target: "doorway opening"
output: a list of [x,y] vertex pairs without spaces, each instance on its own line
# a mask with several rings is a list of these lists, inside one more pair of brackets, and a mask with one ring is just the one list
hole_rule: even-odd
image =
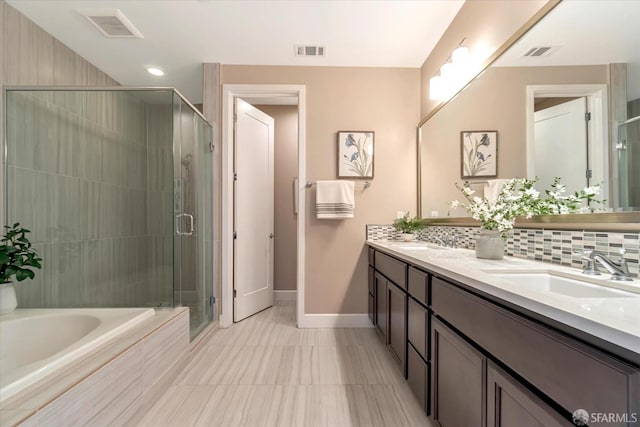
[[[608,200],[610,192],[609,165],[610,153],[608,127],[607,86],[600,84],[588,85],[544,85],[526,86],[526,120],[527,138],[526,143],[527,175],[529,179],[540,177],[541,188],[548,188],[554,177],[554,171],[563,170],[562,183],[567,185],[567,190],[572,193],[589,185],[601,185],[601,198]],[[562,167],[547,164],[549,158],[562,162]],[[544,155],[547,160],[539,161]],[[555,153],[549,157],[549,152]]]
[[[237,233],[234,241],[234,233],[238,225],[237,216],[240,199],[234,196],[237,163],[243,160],[234,151],[234,107],[241,98],[247,105],[260,106],[268,105],[263,110],[275,110],[277,105],[293,105],[297,107],[297,154],[294,167],[298,178],[289,187],[289,202],[285,207],[298,214],[292,219],[296,235],[295,256],[293,260],[288,259],[289,264],[294,264],[295,291],[280,293],[283,299],[296,299],[297,324],[300,324],[304,311],[304,267],[305,191],[304,185],[305,179],[305,85],[223,85],[223,100],[222,111],[223,115],[222,192],[223,207],[222,214],[222,285],[220,327],[229,327],[234,321],[234,305],[237,310],[237,299],[239,291],[236,281],[243,275],[236,272],[238,258],[243,256],[235,250],[240,246],[235,243],[243,237]],[[268,292],[258,285],[256,292]],[[252,200],[245,196],[244,200]],[[278,234],[274,232],[276,241]],[[278,191],[274,193],[277,199]]]

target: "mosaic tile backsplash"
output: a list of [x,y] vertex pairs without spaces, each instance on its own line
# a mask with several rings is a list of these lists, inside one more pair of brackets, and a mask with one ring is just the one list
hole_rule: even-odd
[[[507,241],[505,251],[507,255],[580,268],[583,262],[580,256],[584,250],[596,250],[607,254],[614,259],[619,256],[620,249],[624,248],[626,252],[624,257],[633,276],[638,277],[640,270],[640,233],[635,232],[621,233],[614,232],[572,231],[536,229],[514,229]],[[436,243],[443,235],[456,236],[458,248],[475,249],[475,237],[479,232],[479,227],[460,227],[432,226],[422,230],[418,236],[418,240]],[[386,241],[400,240],[400,235],[392,225],[366,225],[367,240]]]

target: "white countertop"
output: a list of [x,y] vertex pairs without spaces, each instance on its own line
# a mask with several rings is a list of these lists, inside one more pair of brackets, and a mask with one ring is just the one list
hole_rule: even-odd
[[[475,257],[475,251],[464,249],[451,249],[424,242],[411,242],[367,241],[368,245],[405,260],[409,263],[463,283],[482,292],[571,327],[640,355],[640,280],[636,278],[632,282],[618,283],[608,280],[609,275],[604,273],[596,278],[583,275],[579,269],[514,257],[506,257],[501,260],[483,260]],[[494,276],[488,272],[497,272],[501,270],[512,272],[516,271],[529,272],[549,272],[599,285],[605,285],[633,292],[622,298],[613,297],[601,298],[578,298],[534,288],[517,286],[510,280]]]

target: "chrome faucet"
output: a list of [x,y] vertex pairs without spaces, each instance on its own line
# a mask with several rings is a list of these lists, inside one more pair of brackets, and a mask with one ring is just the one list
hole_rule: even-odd
[[435,236],[434,235],[434,239],[438,242],[440,246],[447,247],[455,249],[457,248],[457,235],[454,233],[450,235],[446,234],[443,234],[442,238]]
[[583,274],[592,275],[598,275],[600,274],[597,268],[597,264],[601,265],[612,275],[611,280],[622,281],[629,281],[633,280],[629,273],[628,267],[625,259],[624,258],[625,250],[620,248],[620,256],[618,261],[614,261],[608,257],[605,253],[597,251],[585,251],[585,252],[582,258],[587,261],[584,267]]

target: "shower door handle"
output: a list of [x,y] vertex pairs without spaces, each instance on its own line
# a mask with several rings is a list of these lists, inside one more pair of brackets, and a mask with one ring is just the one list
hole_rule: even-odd
[[[178,235],[189,236],[193,235],[194,229],[194,219],[193,215],[184,213],[181,213],[176,215],[176,232]],[[189,231],[185,232],[181,231],[182,217],[185,217],[189,219]]]

